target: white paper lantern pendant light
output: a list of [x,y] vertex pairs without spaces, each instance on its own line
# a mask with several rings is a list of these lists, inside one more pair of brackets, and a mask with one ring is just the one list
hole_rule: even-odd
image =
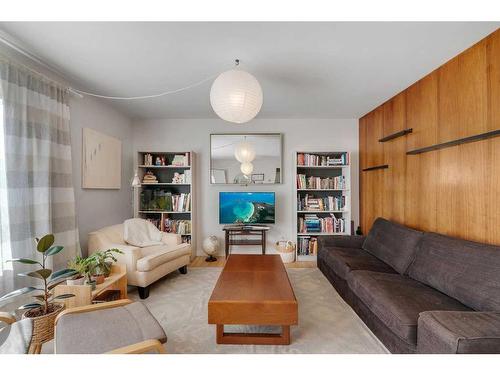
[[235,68],[231,70],[221,73],[215,80],[212,85],[210,93],[210,102],[213,109],[220,118],[229,122],[241,124],[252,120],[259,112],[262,106],[263,100],[263,94],[261,86],[255,77],[249,73],[242,70],[238,69],[239,62],[238,58],[235,62]]

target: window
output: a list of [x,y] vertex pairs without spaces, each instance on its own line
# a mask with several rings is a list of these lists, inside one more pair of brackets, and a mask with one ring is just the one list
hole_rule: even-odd
[[2,100],[0,98],[0,276],[2,276],[3,271],[12,269],[12,263],[6,263],[6,260],[13,258],[10,244],[10,238],[7,195],[6,170],[5,156],[4,121]]

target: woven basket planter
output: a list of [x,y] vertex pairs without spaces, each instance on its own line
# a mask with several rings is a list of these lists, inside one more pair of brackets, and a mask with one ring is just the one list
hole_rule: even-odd
[[33,330],[32,334],[31,345],[40,345],[53,339],[54,337],[55,320],[58,314],[66,307],[62,304],[58,304],[54,303],[49,305],[50,312],[48,314],[39,316],[35,316],[37,312],[41,310],[41,308],[37,308],[29,310],[23,314],[23,318],[27,319],[31,319],[33,324]]
[[279,255],[281,256],[283,263],[291,263],[295,261],[295,245],[293,242],[289,241],[278,241],[275,245],[276,250]]

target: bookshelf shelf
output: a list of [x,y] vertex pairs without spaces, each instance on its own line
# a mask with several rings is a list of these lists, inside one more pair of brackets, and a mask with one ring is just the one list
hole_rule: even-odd
[[148,168],[166,169],[189,169],[192,167],[188,166],[182,166],[164,165],[138,165],[139,168],[150,169]]
[[350,167],[345,165],[329,166],[311,166],[301,165],[297,165],[297,169],[340,169],[347,168]]
[[[190,233],[179,233],[184,242],[190,242],[192,246],[192,258],[196,253],[195,202],[195,153],[190,151],[179,152],[165,151],[138,151],[136,162],[139,178],[142,182],[146,173],[153,173],[153,183],[143,183],[138,187],[134,189],[134,216],[150,220],[161,230],[165,232],[174,231]],[[157,161],[163,165],[147,165],[152,162],[153,164]],[[172,165],[178,163],[187,165]],[[159,209],[161,207],[167,209]]]
[[[323,151],[319,152],[311,151],[296,151],[295,156],[295,188],[296,204],[294,216],[297,242],[296,257],[297,261],[316,261],[317,249],[317,237],[324,236],[335,236],[351,234],[351,207],[350,186],[351,182],[350,155],[348,151]],[[318,232],[304,232],[304,228],[322,229]],[[329,165],[327,164],[341,161],[343,165]]]

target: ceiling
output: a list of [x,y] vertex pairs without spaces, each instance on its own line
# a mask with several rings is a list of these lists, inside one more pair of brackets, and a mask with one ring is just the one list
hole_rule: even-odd
[[[160,22],[153,23],[129,22],[111,23],[1,22],[0,27],[32,52],[60,71],[79,88],[107,95],[122,96],[135,96],[151,94],[187,86],[230,68],[235,58],[241,59],[241,68],[250,72],[260,81],[264,94],[264,103],[259,118],[358,118],[498,28],[500,22],[396,22],[379,23],[363,22],[300,23],[254,22],[249,23],[195,22],[190,23]],[[114,106],[133,118],[215,118],[209,102],[210,81],[180,93],[161,98],[137,101],[113,102]]]

